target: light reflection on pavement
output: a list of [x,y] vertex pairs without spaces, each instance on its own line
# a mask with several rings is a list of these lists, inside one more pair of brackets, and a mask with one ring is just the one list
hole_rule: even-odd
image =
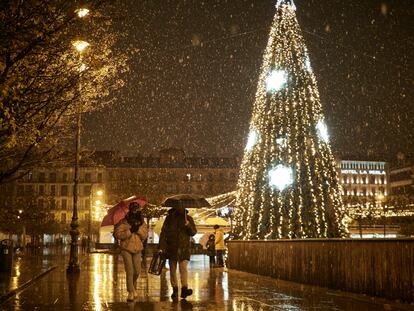
[[[84,256],[81,262],[81,272],[78,276],[66,275],[65,267],[66,263],[60,262],[60,266],[19,294],[0,305],[1,310],[155,310],[221,310],[248,311],[287,310],[291,311],[302,310],[350,310],[354,311],[377,310],[390,310],[390,306],[379,300],[355,299],[339,292],[316,287],[287,282],[236,271],[219,268],[209,269],[208,264],[208,258],[201,255],[193,256],[189,268],[189,286],[193,288],[194,294],[186,300],[175,302],[170,300],[171,289],[169,283],[169,275],[166,270],[159,276],[148,274],[144,270],[139,279],[139,297],[134,303],[126,303],[127,296],[125,274],[121,256],[117,256],[109,254],[91,254]],[[391,310],[404,310],[393,308]]]

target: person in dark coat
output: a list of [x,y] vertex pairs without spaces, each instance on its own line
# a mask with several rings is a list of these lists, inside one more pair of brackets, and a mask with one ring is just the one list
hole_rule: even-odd
[[215,263],[215,258],[216,254],[215,249],[215,235],[213,234],[211,234],[206,244],[207,254],[209,257],[209,264],[210,268],[214,267]]
[[159,248],[162,254],[169,260],[171,285],[173,289],[172,299],[176,299],[178,298],[177,265],[179,266],[181,282],[181,298],[185,298],[192,294],[192,289],[188,289],[187,273],[188,275],[187,268],[191,253],[190,237],[194,236],[197,232],[193,218],[186,214],[189,212],[181,206],[176,206],[169,210],[161,230]]

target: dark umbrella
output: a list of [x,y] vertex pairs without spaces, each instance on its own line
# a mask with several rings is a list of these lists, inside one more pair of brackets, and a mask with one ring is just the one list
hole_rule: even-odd
[[161,206],[168,207],[174,207],[195,208],[209,207],[211,206],[209,202],[203,197],[198,195],[188,194],[179,194],[181,195],[177,195],[169,197],[165,199]]

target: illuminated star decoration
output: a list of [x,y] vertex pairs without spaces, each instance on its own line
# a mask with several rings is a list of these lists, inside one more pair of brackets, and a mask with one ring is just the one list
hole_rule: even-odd
[[287,73],[283,70],[274,70],[269,73],[269,74],[266,80],[267,90],[268,92],[277,91],[281,90],[287,83]]
[[258,134],[256,130],[255,129],[251,129],[250,133],[249,131],[248,140],[246,146],[246,151],[251,151],[255,145],[258,139]]
[[316,127],[317,127],[317,129],[318,135],[321,140],[326,143],[329,143],[329,136],[327,127],[324,121],[323,120],[319,120]]
[[274,168],[269,171],[269,182],[271,186],[276,188],[281,191],[285,189],[285,188],[293,183],[293,172],[291,168],[280,164]]

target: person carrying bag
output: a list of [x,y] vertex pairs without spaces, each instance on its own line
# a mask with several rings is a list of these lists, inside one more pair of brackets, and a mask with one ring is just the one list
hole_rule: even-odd
[[125,218],[115,225],[114,231],[114,235],[119,241],[121,252],[125,267],[128,293],[127,301],[131,302],[138,296],[137,287],[137,280],[141,271],[141,253],[144,249],[143,242],[147,237],[147,227],[141,212],[141,206],[136,202],[131,202],[129,205],[129,210]]
[[180,297],[184,299],[192,294],[192,289],[188,288],[188,264],[191,255],[190,248],[190,237],[194,236],[197,232],[193,218],[187,214],[188,212],[185,208],[180,205],[178,205],[169,210],[161,230],[159,246],[160,255],[169,260],[170,272],[170,280],[173,291],[171,297],[173,300],[178,299],[177,267],[179,268],[181,281],[181,293]]

